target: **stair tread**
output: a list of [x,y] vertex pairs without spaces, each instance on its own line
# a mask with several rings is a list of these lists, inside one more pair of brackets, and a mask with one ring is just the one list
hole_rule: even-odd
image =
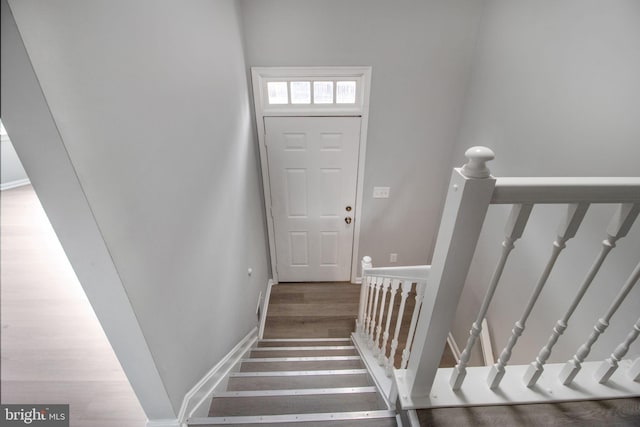
[[[390,417],[384,418],[351,420],[308,421],[292,422],[279,422],[276,424],[266,424],[281,427],[396,427],[397,425],[395,417]],[[258,425],[263,425],[265,421],[257,421],[254,423],[239,423],[197,424],[203,427],[215,427],[219,426],[230,427],[254,427]]]
[[370,393],[376,393],[377,391],[376,386],[366,385],[368,386],[352,387],[304,388],[291,388],[275,390],[271,389],[263,390],[254,390],[230,391],[214,393],[213,397],[249,397],[253,396],[258,397],[275,395],[280,396],[316,395],[337,394]]
[[284,338],[280,339],[267,339],[259,340],[257,344],[257,348],[270,347],[289,347],[293,346],[298,347],[308,347],[331,346],[340,346],[353,345],[351,339],[347,338],[329,338],[311,339],[289,338]]
[[241,377],[264,376],[293,376],[316,375],[337,375],[360,374],[366,374],[369,372],[365,369],[341,369],[337,370],[328,370],[306,371],[273,371],[251,372],[231,372],[228,377]]
[[333,360],[300,360],[294,361],[288,360],[284,361],[278,360],[268,360],[262,359],[258,362],[254,361],[251,362],[243,361],[240,367],[240,372],[288,371],[332,370],[349,369],[361,369],[365,367],[361,359]]
[[213,397],[209,414],[211,416],[267,415],[346,412],[351,411],[364,411],[383,410],[387,409],[383,400],[376,391],[372,392],[329,394],[266,396]]
[[314,375],[290,376],[230,377],[227,386],[227,391],[258,390],[274,390],[289,389],[312,388],[345,387],[357,387],[374,385],[368,374],[347,374],[345,375]]
[[299,356],[283,357],[261,358],[254,357],[240,360],[244,363],[248,363],[269,361],[278,362],[278,361],[285,362],[308,361],[329,361],[352,360],[360,360],[360,355],[348,355],[346,356]]
[[269,351],[292,350],[303,350],[307,351],[316,350],[342,350],[353,349],[356,347],[353,345],[349,345],[340,343],[336,343],[336,345],[308,346],[296,346],[295,343],[289,343],[294,345],[275,347],[277,346],[268,347],[264,347],[254,348],[253,350]]
[[318,349],[318,347],[308,347],[308,349],[303,348],[284,348],[276,347],[280,350],[273,350],[271,347],[266,350],[260,349],[253,349],[250,354],[251,358],[291,357],[302,357],[325,356],[357,356],[358,354],[357,350],[353,347],[336,348]]
[[310,427],[327,427],[332,426],[339,427],[346,426],[389,427],[396,426],[395,412],[387,410],[374,410],[376,411],[324,413],[308,414],[269,415],[261,416],[239,416],[219,417],[197,418],[188,420],[188,425],[193,426],[197,425],[202,426],[233,426],[237,427],[242,426],[251,427],[264,424],[273,426]]

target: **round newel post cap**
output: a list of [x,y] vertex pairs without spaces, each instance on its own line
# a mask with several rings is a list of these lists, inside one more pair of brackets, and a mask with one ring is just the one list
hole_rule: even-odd
[[373,267],[372,262],[372,258],[369,256],[364,256],[362,259],[361,263],[362,269],[371,268]]
[[482,146],[475,146],[468,149],[465,153],[465,155],[469,160],[462,168],[462,173],[466,176],[472,178],[488,178],[490,175],[490,171],[485,162],[495,159],[495,154],[490,148]]

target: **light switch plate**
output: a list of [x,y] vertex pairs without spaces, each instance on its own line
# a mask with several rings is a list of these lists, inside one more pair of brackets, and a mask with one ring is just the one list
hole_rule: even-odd
[[373,198],[389,198],[390,194],[390,187],[374,187],[373,192]]

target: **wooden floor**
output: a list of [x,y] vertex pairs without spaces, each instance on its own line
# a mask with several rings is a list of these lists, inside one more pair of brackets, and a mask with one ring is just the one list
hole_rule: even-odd
[[310,283],[306,284],[285,283],[272,286],[264,333],[264,338],[348,338],[354,329],[358,310],[360,286],[348,283]]
[[567,402],[563,403],[481,407],[469,408],[446,408],[417,411],[421,426],[454,427],[469,427],[496,426],[509,427],[513,426],[542,427],[602,427],[606,426],[627,427],[640,427],[640,398],[633,399],[619,399],[596,401]]
[[70,425],[80,427],[145,427],[146,418],[84,293],[74,274],[38,200],[30,185],[0,192],[1,282],[1,399],[2,403],[23,403],[70,404]]
[[[355,321],[357,317],[360,293],[360,285],[348,283],[286,283],[273,286],[271,292],[265,325],[264,338],[348,338],[355,329]],[[449,348],[445,347],[440,367],[455,367],[455,360]],[[410,295],[408,299],[406,320],[403,331],[408,331],[409,322],[413,308],[411,301],[414,298]],[[406,332],[399,341],[399,348],[403,348],[406,338]],[[398,365],[401,357],[399,350],[396,365]],[[395,304],[399,305],[398,298]]]

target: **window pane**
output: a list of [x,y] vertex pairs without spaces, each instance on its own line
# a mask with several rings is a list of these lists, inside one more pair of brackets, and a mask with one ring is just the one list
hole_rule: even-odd
[[336,85],[336,103],[341,104],[351,104],[355,103],[356,99],[356,81],[338,81]]
[[333,81],[314,81],[314,104],[333,104]]
[[309,81],[291,81],[291,104],[311,104],[311,86]]
[[287,82],[268,82],[267,85],[269,104],[288,104],[288,97]]

